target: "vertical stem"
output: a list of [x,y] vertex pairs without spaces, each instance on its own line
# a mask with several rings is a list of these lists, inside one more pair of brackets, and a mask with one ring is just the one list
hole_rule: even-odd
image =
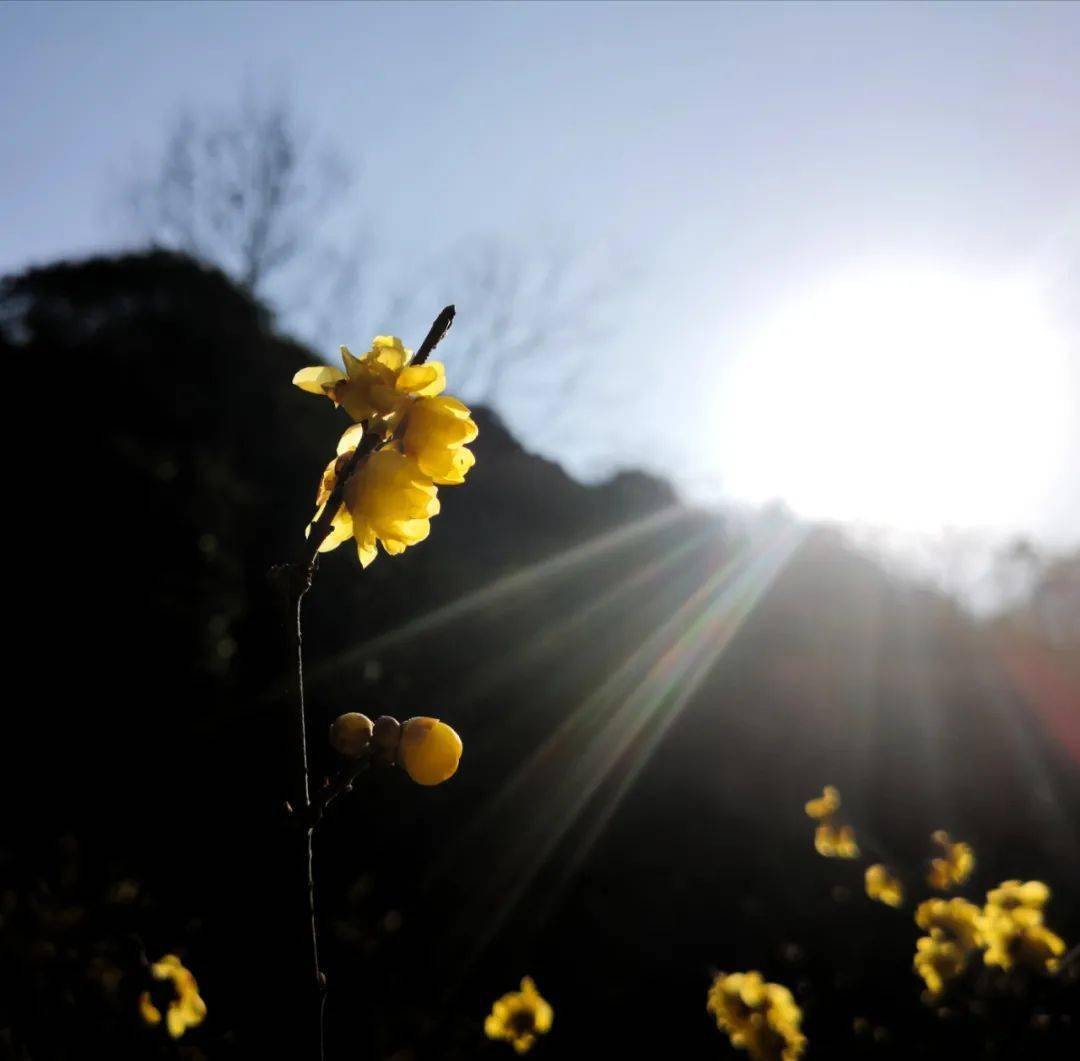
[[[320,967],[318,945],[313,854],[314,823],[305,828],[307,892],[313,974],[318,1003],[318,1058],[324,1059],[324,1031],[325,979]],[[310,584],[309,580],[296,591],[296,623],[295,628],[299,727],[301,760],[301,791],[303,812],[307,813],[311,807],[307,731],[307,716],[304,691],[302,611],[303,599]]]

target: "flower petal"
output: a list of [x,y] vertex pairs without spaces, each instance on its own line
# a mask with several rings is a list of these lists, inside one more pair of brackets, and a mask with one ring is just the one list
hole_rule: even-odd
[[398,376],[395,385],[397,392],[424,397],[439,395],[446,386],[445,367],[441,362],[428,362],[422,365],[406,367]]
[[327,366],[311,366],[299,370],[294,376],[292,381],[294,385],[304,391],[318,395],[325,395],[329,389],[346,378],[340,370]]

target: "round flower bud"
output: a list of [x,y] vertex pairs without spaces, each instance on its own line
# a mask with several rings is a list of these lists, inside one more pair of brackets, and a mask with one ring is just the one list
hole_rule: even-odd
[[462,754],[463,746],[459,736],[450,726],[436,719],[428,717],[418,717],[407,720],[403,725],[398,755],[398,760],[412,779],[419,784],[428,786],[440,784],[450,778],[456,772]]
[[329,738],[331,747],[340,754],[348,758],[356,758],[363,754],[371,739],[373,731],[373,725],[370,719],[362,713],[350,712],[341,715],[331,724]]
[[401,732],[401,725],[395,717],[385,715],[377,718],[374,725],[373,741],[383,760],[391,764],[396,761]]

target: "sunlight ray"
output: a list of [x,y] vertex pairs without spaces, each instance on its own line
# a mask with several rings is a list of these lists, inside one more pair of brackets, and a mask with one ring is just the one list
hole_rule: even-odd
[[349,665],[386,649],[455,622],[474,612],[488,607],[503,598],[514,595],[566,573],[597,558],[644,538],[691,516],[690,510],[672,505],[642,518],[623,524],[564,551],[497,578],[493,582],[333,657],[313,669],[309,680],[316,681]]
[[462,702],[469,702],[483,696],[518,673],[524,667],[543,659],[564,644],[567,638],[616,604],[632,597],[662,574],[675,567],[696,549],[716,533],[715,527],[708,526],[632,573],[629,577],[619,581],[602,594],[567,615],[562,621],[550,624],[532,638],[529,644],[514,654],[494,663],[487,662],[471,683],[464,683],[456,699]]
[[[589,695],[491,801],[490,809],[473,822],[467,834],[474,841],[487,843],[492,835],[510,836],[501,858],[492,867],[485,895],[476,895],[477,914],[486,920],[480,932],[474,922],[467,929],[477,941],[476,954],[514,908],[552,852],[578,819],[604,782],[619,769],[619,784],[602,808],[588,838],[595,837],[640,772],[656,744],[689,701],[747,617],[794,553],[806,533],[799,527],[787,527],[763,541],[751,543],[720,567]],[[499,822],[514,820],[513,829],[498,829]]]

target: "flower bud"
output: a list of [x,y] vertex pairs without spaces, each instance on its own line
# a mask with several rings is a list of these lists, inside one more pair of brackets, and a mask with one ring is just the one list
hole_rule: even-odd
[[377,718],[374,724],[373,742],[384,761],[392,764],[396,761],[401,732],[401,725],[395,717],[385,715]]
[[358,758],[364,752],[371,740],[373,731],[373,725],[370,719],[362,713],[350,712],[341,715],[333,722],[330,728],[329,740],[332,748],[346,758]]
[[463,746],[459,736],[450,726],[436,719],[428,717],[418,717],[407,720],[403,725],[398,753],[398,760],[412,779],[419,784],[427,786],[437,785],[447,780],[456,772],[462,754]]

